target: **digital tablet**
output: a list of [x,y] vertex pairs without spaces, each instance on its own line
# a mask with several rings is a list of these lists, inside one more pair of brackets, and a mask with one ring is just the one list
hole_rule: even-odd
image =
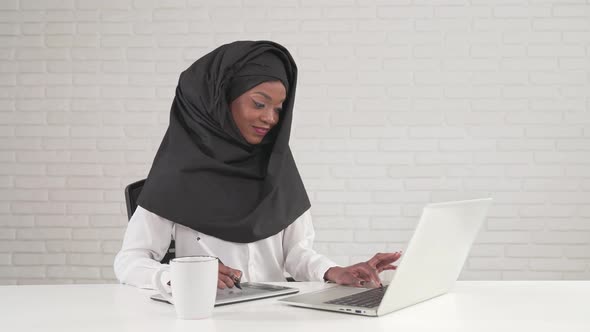
[[[218,289],[217,293],[215,306],[225,305],[229,304],[242,302],[278,296],[297,293],[299,290],[295,288],[259,283],[250,282],[240,283],[242,290],[241,290],[236,287],[225,289]],[[153,300],[168,303],[170,303],[158,293],[149,297]]]

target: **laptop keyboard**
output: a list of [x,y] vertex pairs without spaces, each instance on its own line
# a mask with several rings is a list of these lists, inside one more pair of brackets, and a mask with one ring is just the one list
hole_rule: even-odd
[[381,302],[386,290],[388,286],[371,289],[367,291],[339,298],[325,302],[325,303],[330,304],[343,305],[360,307],[369,308],[373,308],[378,306]]

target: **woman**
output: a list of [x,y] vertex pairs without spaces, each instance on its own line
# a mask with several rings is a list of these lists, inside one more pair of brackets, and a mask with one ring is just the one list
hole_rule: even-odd
[[288,145],[292,120],[297,74],[297,68],[291,55],[282,45],[268,41],[237,41],[220,47],[198,60],[181,74],[171,110],[169,127],[164,137],[138,201],[138,206],[128,225],[122,248],[114,262],[115,273],[120,282],[146,288],[152,288],[152,276],[159,267],[171,239],[175,239],[177,257],[213,253],[220,258],[218,288],[234,287],[235,281],[284,281],[285,270],[297,280],[324,280],[347,285],[381,285],[378,274],[384,270],[395,269],[391,264],[400,257],[400,253],[378,254],[368,261],[345,267],[338,266],[312,249],[314,234],[310,212],[310,203]]

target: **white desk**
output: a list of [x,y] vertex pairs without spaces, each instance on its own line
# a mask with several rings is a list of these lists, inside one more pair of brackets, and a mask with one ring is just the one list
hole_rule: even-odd
[[[277,302],[275,298],[217,307],[211,319],[199,321],[183,321],[175,319],[175,312],[171,305],[150,300],[148,296],[155,292],[122,285],[64,285],[30,286],[0,286],[0,330],[5,332],[22,331],[129,331],[150,332],[189,331],[193,332],[212,331],[245,332],[269,331],[274,332],[301,331],[353,331],[357,332],[380,331],[492,331],[496,332],[521,331],[590,331],[590,281],[534,281],[528,282],[506,281],[472,282],[458,282],[451,293],[378,318],[358,316],[288,306]],[[302,292],[330,286],[319,283],[290,283],[287,285],[298,287]]]

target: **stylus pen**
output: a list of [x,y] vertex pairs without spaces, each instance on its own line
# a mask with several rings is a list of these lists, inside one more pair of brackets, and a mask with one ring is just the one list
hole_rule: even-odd
[[[202,241],[200,237],[197,237],[197,240],[202,247],[208,255],[213,257],[217,257],[220,263],[224,265],[226,265],[218,258],[220,257],[215,256],[206,244]],[[238,289],[242,289],[241,284],[240,286],[241,276],[239,278],[234,275],[233,276],[234,284]]]

